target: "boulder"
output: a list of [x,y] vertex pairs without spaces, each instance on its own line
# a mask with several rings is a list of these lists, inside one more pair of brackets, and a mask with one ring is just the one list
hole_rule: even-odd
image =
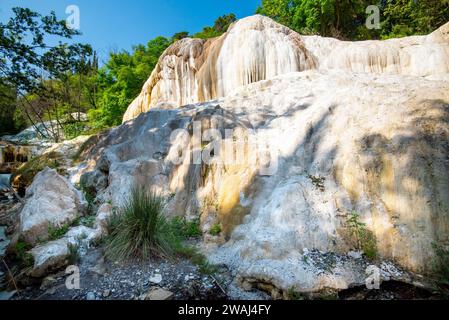
[[57,173],[55,169],[46,168],[35,176],[33,182],[26,192],[26,202],[20,214],[20,233],[23,240],[33,245],[48,239],[49,227],[59,228],[65,225],[70,224],[83,213],[86,204],[81,193],[73,187],[68,180]]
[[30,273],[31,276],[39,278],[44,276],[50,272],[55,270],[66,265],[69,252],[68,241],[63,238],[61,239],[55,240],[33,248],[30,252],[33,257],[34,263],[33,267]]

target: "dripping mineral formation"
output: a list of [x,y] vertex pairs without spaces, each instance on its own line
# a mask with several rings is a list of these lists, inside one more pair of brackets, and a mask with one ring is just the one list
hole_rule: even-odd
[[[302,36],[262,16],[254,16],[236,22],[224,36],[212,40],[182,39],[167,49],[140,94],[128,109],[122,125],[97,137],[82,154],[82,163],[68,169],[69,179],[58,177],[59,184],[50,184],[44,177],[59,175],[46,169],[33,183],[32,190],[44,189],[50,192],[31,194],[27,197],[49,197],[60,189],[71,195],[67,200],[74,209],[83,203],[69,183],[80,183],[95,191],[96,202],[100,204],[94,227],[80,230],[90,236],[85,239],[95,239],[105,232],[104,222],[114,206],[120,206],[136,182],[146,184],[167,197],[166,214],[200,219],[205,241],[205,250],[210,262],[228,264],[242,288],[258,287],[271,292],[274,297],[291,289],[301,292],[321,292],[329,289],[338,290],[365,283],[365,270],[372,262],[382,269],[382,279],[405,278],[404,272],[429,274],[436,257],[433,245],[446,246],[449,237],[449,23],[429,35],[384,41],[344,42],[328,38]],[[260,175],[260,161],[245,161],[256,150],[245,148],[241,163],[192,164],[189,155],[181,162],[172,161],[178,156],[178,138],[170,137],[175,129],[191,130],[195,122],[200,122],[203,129],[236,129],[231,141],[256,137],[275,150],[278,157],[276,174]],[[34,270],[39,276],[55,261],[48,252],[58,252],[58,264],[67,256],[66,246],[50,241],[32,250],[36,263]],[[351,220],[355,215],[371,237],[362,244],[351,237]],[[210,236],[209,231],[217,223],[223,230],[219,236]],[[73,229],[60,241],[65,243],[81,231]],[[53,205],[60,205],[49,198],[40,200]],[[36,227],[34,238],[42,236]],[[377,255],[375,262],[365,259]],[[76,219],[71,211],[67,216]],[[59,246],[65,250],[52,250]]]
[[350,42],[316,36],[302,36],[268,18],[257,15],[237,21],[231,26],[228,32],[220,37],[207,40],[186,38],[175,43],[165,51],[140,94],[129,107],[124,117],[124,121],[130,120],[142,112],[147,111],[152,107],[177,107],[192,103],[207,101],[228,95],[233,90],[243,85],[271,78],[278,75],[312,69],[325,70],[334,69],[354,72],[407,75],[433,78],[446,77],[449,71],[449,23],[427,36],[419,36],[383,41],[372,41]]

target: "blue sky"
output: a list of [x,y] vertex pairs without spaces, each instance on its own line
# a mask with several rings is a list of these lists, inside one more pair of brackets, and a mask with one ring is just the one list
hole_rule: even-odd
[[77,41],[91,44],[99,53],[102,58],[107,57],[107,51],[122,49],[130,50],[133,45],[146,42],[157,36],[171,36],[175,33],[181,31],[197,32],[207,25],[211,25],[218,16],[233,12],[239,18],[252,15],[257,7],[261,0],[134,0],[32,0],[0,0],[0,20],[4,22],[10,16],[11,8],[16,6],[27,7],[44,14],[54,10],[59,18],[68,17],[65,13],[66,7],[70,5],[77,5],[80,10],[80,19],[82,36],[77,37]]

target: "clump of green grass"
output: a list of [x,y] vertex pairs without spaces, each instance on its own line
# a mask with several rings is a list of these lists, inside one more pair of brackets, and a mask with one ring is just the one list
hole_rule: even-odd
[[84,216],[79,218],[76,223],[76,225],[86,226],[87,227],[91,228],[94,226],[96,217],[95,215],[87,215],[89,216]]
[[212,236],[216,236],[220,234],[222,230],[221,225],[219,224],[215,224],[215,226],[214,224],[210,230],[209,229],[209,234],[214,235]]
[[19,240],[14,247],[14,248],[13,252],[18,262],[18,264],[21,269],[23,268],[27,268],[33,266],[34,262],[34,258],[33,257],[29,251],[31,249],[31,245],[21,240]]
[[180,217],[175,217],[169,221],[169,226],[172,232],[177,234],[179,237],[183,239],[194,238],[200,237],[202,234],[200,227],[199,219],[196,219],[189,221],[184,218]]
[[214,265],[208,262],[207,258],[196,248],[191,246],[184,246],[180,245],[182,246],[177,247],[177,253],[182,256],[191,260],[194,264],[198,266],[200,272],[207,275],[211,275],[217,272],[218,268]]
[[65,224],[59,227],[55,226],[54,226],[50,224],[48,227],[48,238],[50,241],[59,239],[63,237],[68,231],[70,227],[70,224]]
[[69,254],[68,255],[67,259],[68,263],[72,265],[77,263],[80,260],[79,245],[69,243],[68,246],[67,244]]
[[351,212],[348,216],[347,221],[347,225],[349,233],[349,238],[356,250],[362,250],[365,256],[370,259],[374,259],[378,256],[377,249],[377,242],[375,236],[371,231],[366,228],[366,224],[360,221],[359,220],[359,214],[355,212]]
[[163,198],[143,187],[133,187],[130,197],[125,205],[121,208],[117,214],[113,214],[109,223],[111,233],[106,242],[106,256],[111,259],[118,261],[133,260],[141,261],[157,257],[171,258],[176,254],[176,250],[179,245],[179,238],[170,230],[170,226],[163,214]]

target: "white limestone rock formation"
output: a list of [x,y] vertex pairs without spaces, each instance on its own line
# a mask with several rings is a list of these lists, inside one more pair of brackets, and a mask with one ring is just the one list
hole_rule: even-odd
[[384,74],[395,74],[434,77],[448,77],[449,69],[449,23],[427,36],[418,36],[382,41],[370,41],[350,42],[316,36],[302,36],[286,27],[281,25],[266,17],[256,15],[239,20],[230,27],[228,32],[217,38],[206,40],[186,38],[176,42],[165,51],[139,95],[128,108],[123,118],[124,122],[153,107],[173,108],[193,103],[207,101],[225,96],[238,87],[286,73],[311,69],[335,69],[356,72]]
[[46,168],[36,175],[31,186],[27,189],[26,196],[26,202],[20,214],[20,222],[19,231],[23,240],[33,245],[43,241],[48,240],[49,227],[59,228],[66,224],[70,224],[78,217],[83,214],[86,204],[83,195],[65,178],[59,175],[55,169]]
[[[108,186],[98,191],[98,198],[115,206],[121,205],[135,182],[142,183],[167,196],[166,214],[200,218],[203,230],[207,233],[214,224],[220,224],[227,243],[209,250],[210,261],[228,264],[248,284],[269,283],[283,292],[292,287],[301,292],[314,292],[331,288],[339,290],[361,282],[365,277],[363,261],[347,256],[347,252],[356,249],[348,234],[348,216],[355,211],[375,237],[375,248],[381,259],[393,261],[399,267],[415,272],[428,272],[436,259],[432,244],[445,245],[449,239],[449,141],[449,81],[437,81],[414,76],[360,74],[338,70],[320,71],[311,70],[290,73],[241,87],[219,100],[167,110],[155,108],[114,129],[96,144],[87,162],[97,163],[95,171],[107,177]],[[277,169],[273,174],[261,174],[263,158],[251,144],[243,151],[238,164],[191,164],[191,153],[186,153],[180,162],[174,162],[182,136],[170,139],[174,129],[185,129],[192,134],[195,120],[202,124],[201,133],[212,127],[223,133],[225,129],[238,129],[231,140],[236,143],[243,138],[258,138],[278,154]],[[326,269],[310,268],[303,258],[305,248],[348,257],[329,264]],[[209,147],[190,140],[184,150],[210,152]],[[247,161],[254,154],[258,162]]]

